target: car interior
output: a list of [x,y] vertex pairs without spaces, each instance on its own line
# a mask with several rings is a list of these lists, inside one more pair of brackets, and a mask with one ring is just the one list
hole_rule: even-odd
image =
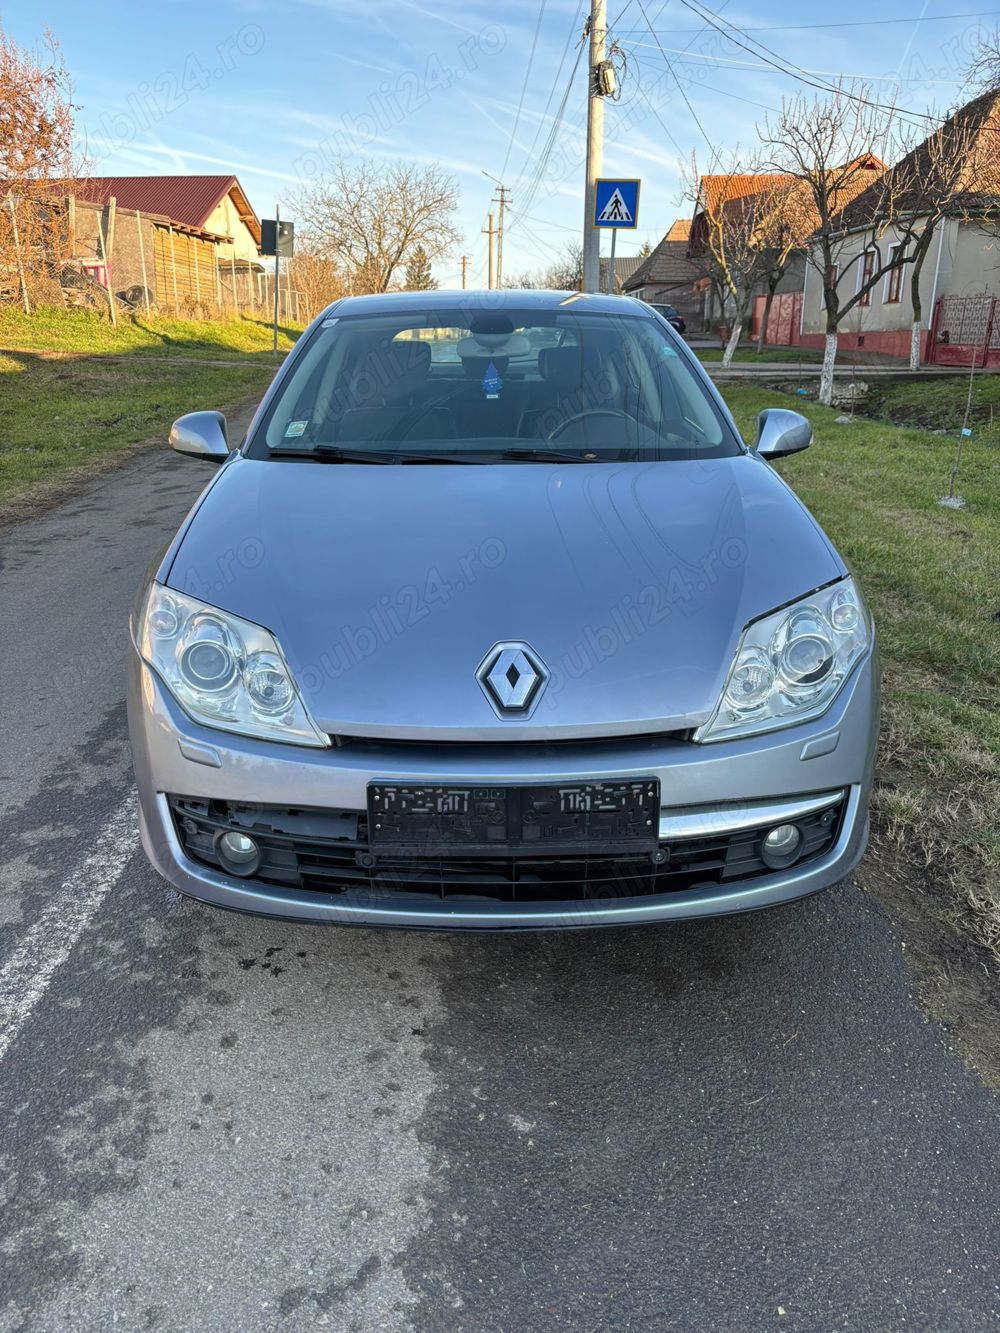
[[647,345],[622,334],[621,321],[589,321],[584,332],[579,324],[535,326],[498,314],[479,317],[464,327],[407,326],[405,319],[344,321],[321,355],[306,356],[267,426],[267,444],[272,451],[340,445],[376,445],[391,442],[504,442],[579,448],[599,447],[602,453],[634,453],[638,445],[672,443],[679,448],[717,444],[722,436],[717,419],[695,388],[670,371],[678,352],[657,331]]

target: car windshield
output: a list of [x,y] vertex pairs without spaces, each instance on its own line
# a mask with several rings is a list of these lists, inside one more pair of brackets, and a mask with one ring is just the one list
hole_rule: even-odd
[[741,447],[726,418],[681,351],[657,321],[644,313],[583,312],[572,303],[550,308],[520,310],[504,306],[414,310],[409,302],[396,313],[329,315],[313,331],[267,409],[247,449],[251,457],[375,463],[434,462],[595,462],[708,458],[737,454]]

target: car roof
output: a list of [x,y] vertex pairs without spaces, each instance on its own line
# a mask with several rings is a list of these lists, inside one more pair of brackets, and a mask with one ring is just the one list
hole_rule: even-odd
[[433,309],[438,311],[453,309],[467,315],[477,311],[518,310],[554,310],[566,308],[600,314],[622,313],[643,314],[647,308],[645,303],[629,297],[542,289],[504,290],[430,290],[398,292],[340,298],[323,311],[323,315],[380,314],[402,314]]

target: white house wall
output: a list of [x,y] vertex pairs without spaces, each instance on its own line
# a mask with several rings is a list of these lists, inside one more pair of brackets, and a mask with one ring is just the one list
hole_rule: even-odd
[[[984,248],[984,239],[977,229],[959,225],[956,219],[945,219],[937,229],[921,271],[920,284],[924,326],[929,325],[933,315],[933,303],[937,296],[964,291],[963,284],[979,281],[979,288],[968,287],[969,292],[982,291],[988,265],[993,290],[1000,286],[1000,247],[987,254]],[[883,277],[872,291],[869,306],[856,305],[841,321],[840,332],[855,337],[886,333],[909,334],[913,316],[910,292],[911,270],[908,264],[904,269],[899,302],[887,303],[889,276]],[[850,299],[857,290],[867,234],[861,233],[846,239],[839,249],[841,274],[838,286],[842,299]],[[804,335],[825,335],[826,319],[820,273],[810,263],[803,305],[802,331]],[[879,240],[883,255],[899,236],[899,228],[888,228]]]

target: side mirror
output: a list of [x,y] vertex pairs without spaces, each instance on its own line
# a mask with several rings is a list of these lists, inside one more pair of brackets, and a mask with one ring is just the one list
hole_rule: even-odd
[[198,411],[184,415],[174,422],[170,432],[169,443],[171,448],[181,454],[217,464],[223,462],[230,453],[225,416],[217,411]]
[[812,440],[812,428],[810,422],[799,413],[782,408],[770,408],[761,411],[758,417],[758,430],[755,448],[760,457],[770,460],[802,451],[809,446]]

